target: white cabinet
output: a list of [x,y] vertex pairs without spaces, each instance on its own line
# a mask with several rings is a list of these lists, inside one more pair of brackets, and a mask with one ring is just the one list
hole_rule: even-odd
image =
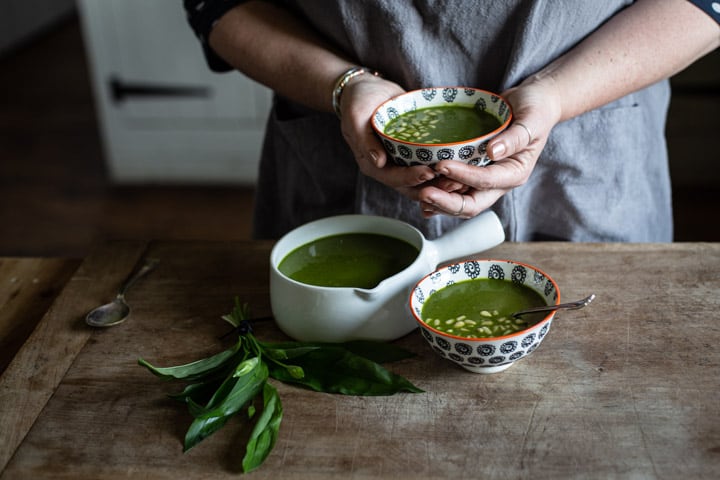
[[251,184],[256,180],[258,159],[271,99],[269,90],[236,72],[219,74],[211,72],[206,65],[199,44],[186,21],[182,4],[176,0],[77,0],[89,62],[105,154],[110,174],[116,182],[193,183],[232,183]]

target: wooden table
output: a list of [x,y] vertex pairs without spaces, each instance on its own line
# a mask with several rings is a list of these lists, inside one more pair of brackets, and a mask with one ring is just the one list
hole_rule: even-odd
[[1,374],[36,326],[54,300],[81,262],[79,259],[67,258],[17,257],[15,258],[0,258],[0,374]]
[[[509,478],[513,479],[606,478],[718,479],[720,466],[720,244],[623,244],[505,243],[482,256],[512,258],[538,265],[557,280],[565,301],[596,292],[597,300],[584,310],[560,313],[539,349],[504,372],[493,375],[473,375],[432,353],[417,331],[396,342],[419,355],[388,366],[426,391],[385,397],[353,397],[316,393],[276,383],[284,406],[284,418],[275,450],[251,478],[319,479],[326,478]],[[257,316],[269,315],[268,266],[270,243],[126,242],[104,245],[83,261],[0,379],[0,475],[1,479],[236,478],[243,453],[238,446],[246,425],[239,418],[189,452],[182,454],[182,438],[191,418],[185,408],[164,396],[178,387],[163,383],[136,364],[139,356],[159,365],[172,365],[197,359],[223,349],[231,340],[217,340],[229,328],[219,317],[230,310],[235,295],[248,302]],[[111,298],[119,284],[145,256],[160,257],[162,264],[129,293],[133,316],[121,326],[95,331],[84,325],[83,316],[92,307]],[[256,325],[256,336],[267,341],[285,339],[270,321]]]

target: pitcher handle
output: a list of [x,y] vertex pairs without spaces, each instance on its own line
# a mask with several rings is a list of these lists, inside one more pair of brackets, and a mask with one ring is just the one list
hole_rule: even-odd
[[491,210],[487,210],[476,216],[466,221],[451,231],[430,242],[437,251],[438,264],[451,260],[472,255],[499,245],[505,240],[505,233],[501,222],[496,214]]

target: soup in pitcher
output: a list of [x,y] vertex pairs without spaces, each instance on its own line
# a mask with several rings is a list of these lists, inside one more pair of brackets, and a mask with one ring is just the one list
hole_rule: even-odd
[[419,250],[408,242],[386,235],[370,233],[345,233],[316,239],[291,251],[278,265],[278,270],[293,280],[307,284],[326,287],[374,288],[383,280],[403,270],[413,263],[419,254]]

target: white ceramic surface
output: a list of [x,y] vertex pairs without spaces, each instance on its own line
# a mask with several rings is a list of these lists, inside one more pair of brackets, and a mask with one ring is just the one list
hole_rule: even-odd
[[518,360],[527,356],[536,349],[549,331],[555,312],[550,313],[537,323],[527,329],[505,336],[473,339],[452,335],[435,329],[423,322],[421,314],[424,303],[435,292],[451,284],[473,279],[484,278],[504,279],[530,287],[541,295],[545,300],[547,305],[556,305],[560,303],[560,291],[554,280],[538,268],[519,262],[507,260],[479,259],[465,261],[445,266],[428,275],[418,282],[409,298],[410,311],[423,336],[437,354],[474,373],[495,373],[505,370]]
[[[435,87],[407,92],[384,102],[375,110],[371,124],[384,146],[391,160],[398,165],[431,165],[443,160],[455,160],[478,166],[484,166],[490,162],[486,149],[489,140],[507,128],[513,118],[509,104],[499,95],[479,89],[464,87]],[[461,142],[437,144],[424,144],[402,141],[385,134],[384,130],[389,121],[405,113],[423,108],[456,105],[470,106],[490,113],[500,121],[501,126],[488,134]]]
[[[279,327],[289,336],[300,341],[341,342],[362,339],[387,341],[396,339],[410,332],[418,326],[407,311],[407,298],[416,282],[443,262],[476,254],[504,242],[505,235],[501,223],[493,212],[488,211],[464,222],[456,229],[435,240],[427,240],[420,231],[405,222],[385,217],[362,215],[346,215],[330,217],[305,224],[283,236],[272,249],[270,263],[270,291],[272,312]],[[386,279],[373,289],[326,287],[304,284],[291,279],[278,270],[279,263],[295,248],[317,239],[341,233],[378,233],[401,239],[415,246],[420,252],[415,261],[403,271]]]

